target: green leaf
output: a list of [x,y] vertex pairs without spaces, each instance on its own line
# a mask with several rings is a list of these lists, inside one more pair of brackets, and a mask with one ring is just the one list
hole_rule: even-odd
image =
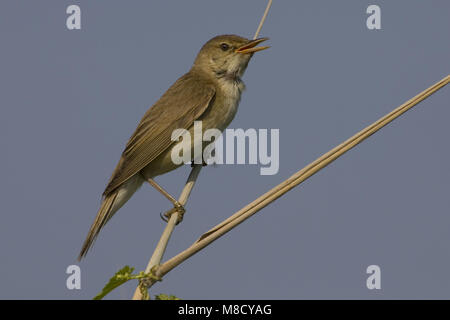
[[155,296],[155,300],[181,300],[181,299],[173,295],[160,294]]
[[118,271],[109,281],[98,295],[93,298],[93,300],[100,300],[113,290],[119,286],[132,279],[137,279],[131,274],[134,270],[134,268],[127,265]]

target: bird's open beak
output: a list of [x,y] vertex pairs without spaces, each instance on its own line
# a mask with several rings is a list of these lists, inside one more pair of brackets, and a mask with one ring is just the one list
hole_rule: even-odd
[[258,44],[269,39],[270,38],[261,38],[253,40],[252,40],[237,49],[236,50],[237,53],[253,53],[259,51],[266,50],[264,49],[270,48],[270,46],[266,46],[256,47]]

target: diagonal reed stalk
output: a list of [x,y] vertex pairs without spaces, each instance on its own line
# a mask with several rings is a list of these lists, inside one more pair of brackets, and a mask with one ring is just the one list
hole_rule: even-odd
[[[145,273],[150,273],[153,267],[157,266],[160,262],[166,249],[169,240],[179,218],[180,213],[177,211],[171,214],[166,226],[154,251],[151,257],[145,270]],[[195,164],[192,169],[190,174],[178,200],[178,201],[183,207],[186,203],[197,179],[202,167],[202,165]],[[143,283],[139,283],[138,287],[137,287],[133,296],[133,300],[141,300],[143,297],[141,291],[147,289],[141,287],[146,285]]]
[[[449,75],[417,95],[364,129],[320,157],[296,173],[231,216],[205,233],[187,249],[155,268],[154,273],[157,277],[161,277],[205,247],[259,211],[263,208],[283,195],[310,177],[373,134],[416,105],[446,85],[450,82],[450,75]],[[156,280],[151,280],[147,287],[152,286]]]
[[[180,214],[179,212],[174,212],[170,217],[158,243],[150,259],[145,270],[145,273],[150,273],[154,267],[156,267],[160,262],[163,256],[170,238]],[[194,165],[184,188],[178,201],[183,207],[186,203],[203,165]],[[133,295],[133,300],[143,300],[142,290],[147,290],[147,286],[144,282],[140,282]],[[269,0],[266,8],[253,39],[257,38],[266,18],[273,0]]]

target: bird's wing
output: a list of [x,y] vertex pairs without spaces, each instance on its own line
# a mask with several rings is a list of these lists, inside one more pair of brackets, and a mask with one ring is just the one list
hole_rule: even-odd
[[172,131],[179,128],[188,129],[193,125],[194,121],[202,115],[215,98],[215,89],[213,85],[207,81],[191,77],[188,73],[175,82],[167,91],[145,114],[141,120],[137,128],[129,140],[118,164],[112,175],[108,184],[103,194],[108,194],[145,167],[159,155],[167,149],[175,142],[171,140]]

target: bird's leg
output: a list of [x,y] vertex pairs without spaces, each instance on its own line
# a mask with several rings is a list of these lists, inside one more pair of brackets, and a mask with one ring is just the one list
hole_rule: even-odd
[[174,207],[170,210],[165,213],[164,216],[165,216],[169,219],[172,214],[176,212],[178,212],[179,213],[179,217],[177,223],[177,224],[181,222],[183,218],[185,211],[184,207],[171,195],[164,189],[156,183],[153,179],[149,178],[146,180],[157,190],[162,194],[172,203]]

